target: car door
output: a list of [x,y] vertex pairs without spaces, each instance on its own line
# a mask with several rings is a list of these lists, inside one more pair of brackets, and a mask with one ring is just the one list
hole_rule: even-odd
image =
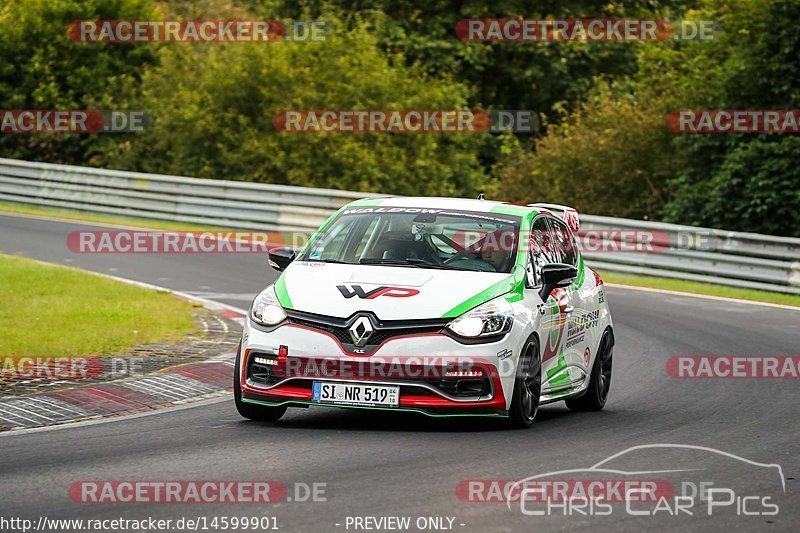
[[[583,284],[575,283],[564,290],[567,294],[565,298],[568,303],[566,310],[566,329],[563,340],[563,347],[567,366],[572,380],[577,383],[584,378],[589,359],[590,349],[594,341],[594,333],[598,320],[598,307],[592,293],[581,290]],[[560,254],[560,262],[572,265],[579,269],[578,276],[580,280],[582,274],[580,270],[583,266],[580,260],[580,255],[571,231],[563,221],[554,218],[549,221],[552,227],[556,241],[556,247]]]
[[570,384],[570,378],[566,369],[566,360],[563,353],[563,340],[566,323],[565,310],[569,303],[567,289],[556,289],[542,305],[538,292],[542,285],[541,270],[545,264],[559,262],[560,258],[555,245],[553,232],[546,215],[542,214],[533,219],[529,241],[526,266],[526,304],[530,306],[536,315],[537,331],[540,339],[543,382],[543,394],[548,394],[551,388],[562,389]]

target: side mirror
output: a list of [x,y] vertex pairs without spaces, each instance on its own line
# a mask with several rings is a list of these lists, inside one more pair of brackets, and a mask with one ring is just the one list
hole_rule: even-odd
[[294,260],[298,253],[297,249],[289,247],[276,247],[268,250],[268,264],[278,271],[281,271],[288,267],[290,263]]
[[542,301],[546,301],[555,288],[570,286],[578,276],[578,272],[576,267],[572,265],[560,263],[551,263],[543,266],[541,271],[542,281],[542,287],[538,293]]

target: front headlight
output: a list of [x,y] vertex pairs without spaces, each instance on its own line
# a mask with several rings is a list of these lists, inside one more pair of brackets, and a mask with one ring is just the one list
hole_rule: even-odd
[[500,335],[506,333],[511,329],[513,322],[513,312],[511,304],[502,296],[483,304],[469,311],[447,324],[447,328],[459,336],[470,338],[475,338]]
[[251,308],[251,316],[254,321],[267,326],[272,326],[278,324],[287,317],[277,298],[273,285],[270,285],[261,292],[255,299]]

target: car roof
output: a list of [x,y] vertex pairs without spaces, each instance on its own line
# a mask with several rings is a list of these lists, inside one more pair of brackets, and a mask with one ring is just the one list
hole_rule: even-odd
[[367,198],[351,202],[347,207],[395,207],[452,209],[522,216],[538,212],[534,207],[506,202],[487,200],[441,197],[383,197],[381,198]]

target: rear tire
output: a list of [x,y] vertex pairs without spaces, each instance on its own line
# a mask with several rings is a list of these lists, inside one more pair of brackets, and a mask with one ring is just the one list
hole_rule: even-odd
[[614,338],[611,329],[606,329],[602,336],[591,372],[589,385],[585,393],[579,397],[566,400],[566,404],[569,409],[579,411],[599,411],[603,409],[606,403],[611,383],[611,374],[612,370]]
[[239,381],[241,358],[241,343],[237,351],[234,376],[233,380],[234,396],[236,408],[239,414],[246,419],[257,421],[272,422],[279,420],[285,413],[288,407],[284,406],[277,407],[257,405],[243,402],[241,386]]
[[515,429],[526,429],[531,426],[537,414],[541,392],[541,365],[538,338],[532,337],[525,345],[520,357],[517,368],[517,373],[514,386],[512,401],[509,412],[509,426]]

